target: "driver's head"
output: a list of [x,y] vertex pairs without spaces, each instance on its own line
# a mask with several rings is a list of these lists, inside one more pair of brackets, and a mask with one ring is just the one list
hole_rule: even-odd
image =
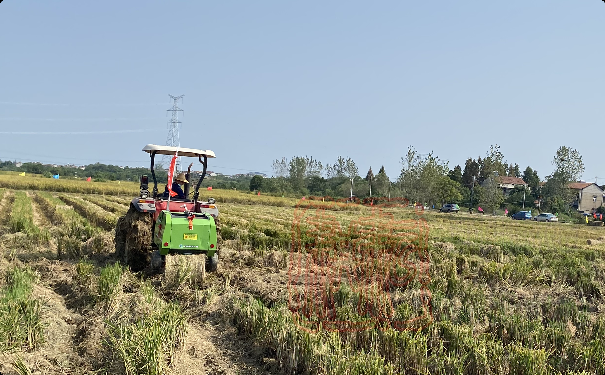
[[179,173],[175,179],[175,183],[176,182],[180,184],[184,184],[189,182],[187,181],[184,173],[182,172],[180,173]]

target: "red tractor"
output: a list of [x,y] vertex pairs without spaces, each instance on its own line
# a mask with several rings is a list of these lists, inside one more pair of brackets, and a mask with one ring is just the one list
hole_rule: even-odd
[[155,175],[154,164],[156,155],[175,155],[177,147],[148,144],[142,150],[150,154],[151,162],[151,175],[153,179],[153,191],[149,191],[148,175],[142,176],[140,182],[140,195],[132,200],[128,212],[118,220],[115,235],[116,255],[134,271],[145,271],[151,274],[164,272],[167,254],[206,255],[206,271],[211,272],[216,271],[218,264],[218,242],[220,238],[219,213],[214,199],[210,198],[206,201],[199,199],[199,189],[207,171],[207,159],[216,157],[213,151],[182,148],[178,148],[178,157],[196,157],[204,168],[195,186],[193,196],[189,199],[190,183],[190,164],[184,185],[184,198],[177,198],[158,193],[158,182]]

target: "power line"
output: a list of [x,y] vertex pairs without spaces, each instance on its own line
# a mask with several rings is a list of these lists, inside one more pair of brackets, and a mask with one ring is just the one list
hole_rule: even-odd
[[6,105],[29,106],[58,106],[62,107],[71,106],[101,106],[105,107],[110,106],[154,106],[165,105],[165,103],[81,103],[77,104],[57,103],[45,103],[23,102],[0,101],[0,105]]
[[16,105],[35,106],[68,106],[68,104],[54,103],[40,103],[20,102],[14,102],[2,101],[1,103],[0,101],[0,105]]
[[82,159],[78,159],[68,158],[71,160],[76,160],[79,162],[58,162],[56,159],[52,161],[48,159],[35,159],[23,158],[21,157],[17,158],[5,156],[0,156],[0,160],[5,161],[26,162],[46,164],[55,164],[61,166],[68,164],[77,165],[89,165],[98,163],[103,164],[111,165],[122,166],[126,163],[138,163],[133,166],[131,165],[125,165],[130,168],[149,168],[148,164],[148,160],[142,161],[132,161],[123,160],[119,161],[115,160],[104,160]]
[[39,132],[31,131],[0,131],[0,134],[15,135],[81,135],[104,134],[134,133],[144,132],[155,131],[155,129],[134,129],[132,130],[117,130],[95,131],[63,131],[55,132],[37,131]]
[[[67,157],[45,156],[41,155],[31,155],[31,154],[26,157],[15,157],[14,155],[8,156],[9,155],[0,156],[0,160],[16,160],[20,161],[41,162],[45,162],[51,164],[57,164],[57,160],[63,160],[86,161],[95,163],[98,162],[129,163],[137,163],[148,164],[149,160],[117,160],[105,159],[101,160],[97,159],[73,158]],[[32,159],[32,157],[36,157],[38,159]],[[51,161],[48,160],[55,160]]]
[[232,170],[236,170],[248,172],[257,172],[272,173],[271,171],[263,170],[251,170],[239,168],[225,167],[224,166],[212,165],[211,168],[219,168]]
[[[104,160],[92,159],[74,158],[58,157],[60,158],[54,157],[57,159],[66,160],[76,160],[81,162],[84,161],[95,163],[115,163],[120,164],[129,163],[146,164],[150,161],[146,160],[114,160],[102,159]],[[47,160],[41,159],[33,159],[21,157],[5,156],[0,155],[0,159],[5,161],[9,160],[13,160],[29,162],[39,162],[49,164],[57,164],[56,160],[52,162]],[[253,170],[238,168],[228,167],[216,165],[213,165],[209,168],[213,169],[218,168],[228,170],[240,171],[245,172],[260,172],[269,174],[273,172],[264,170]],[[136,166],[130,168],[148,168],[148,165],[144,165],[140,167]],[[49,156],[39,156],[45,158],[51,157]],[[32,156],[37,156],[35,155],[29,155]]]
[[[88,159],[80,157],[58,157],[55,155],[43,155],[37,154],[25,153],[19,150],[2,149],[3,152],[9,152],[13,155],[9,156],[0,156],[0,158],[7,160],[8,159],[15,159],[14,154],[21,155],[25,155],[25,157],[20,157],[17,159],[32,161],[40,161],[40,159],[30,159],[31,157],[42,158],[49,160],[53,159],[56,161],[57,159],[64,160],[92,161],[97,162],[101,162],[97,159]],[[104,159],[104,161],[121,162],[144,163],[148,163],[148,160],[120,160]]]
[[14,117],[10,118],[0,118],[0,121],[47,121],[51,122],[60,121],[75,121],[79,122],[92,121],[122,121],[145,120],[153,120],[157,118],[153,117],[128,118],[117,117],[111,118],[29,118]]
[[[16,154],[24,155],[27,157],[19,157],[4,155],[0,155],[0,160],[14,160],[36,162],[40,162],[45,161],[50,164],[56,164],[57,159],[60,160],[71,160],[95,162],[129,163],[138,163],[147,164],[149,160],[123,160],[105,159],[101,160],[97,159],[89,159],[78,157],[61,157],[46,155],[31,154],[18,151],[4,149],[3,151],[7,151]],[[211,165],[210,169],[220,168],[221,169],[233,170],[247,172],[255,172],[272,173],[271,171],[263,170],[255,170],[222,166],[220,165]],[[42,159],[32,159],[31,157],[44,158]],[[55,160],[53,162],[47,161],[53,159]],[[146,164],[144,168],[147,168]]]

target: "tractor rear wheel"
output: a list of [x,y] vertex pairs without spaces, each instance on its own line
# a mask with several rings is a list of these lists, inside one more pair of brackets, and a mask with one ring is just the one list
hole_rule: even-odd
[[216,253],[211,257],[207,257],[206,255],[206,261],[205,268],[206,272],[216,272],[218,268],[218,260],[219,262],[218,252],[214,252]]
[[162,274],[165,272],[166,262],[166,256],[160,254],[159,250],[154,250],[151,255],[150,268],[150,273],[155,274]]
[[220,220],[218,217],[214,217],[215,224],[216,228],[217,240],[217,244],[219,248],[222,243],[222,239],[220,229]]
[[140,212],[131,205],[128,212],[118,220],[115,237],[116,243],[116,255],[128,265],[132,271],[136,272],[144,270],[150,265],[152,249],[153,219],[152,215],[149,213]]
[[122,261],[124,258],[125,247],[126,233],[126,229],[125,220],[126,216],[123,216],[118,219],[116,227],[114,239],[115,247],[115,253],[118,259],[118,260]]

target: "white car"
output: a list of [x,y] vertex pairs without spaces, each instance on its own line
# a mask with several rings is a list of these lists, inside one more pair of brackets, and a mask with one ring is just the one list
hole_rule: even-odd
[[534,218],[535,221],[542,222],[557,222],[558,220],[558,218],[556,216],[551,213],[542,213]]

